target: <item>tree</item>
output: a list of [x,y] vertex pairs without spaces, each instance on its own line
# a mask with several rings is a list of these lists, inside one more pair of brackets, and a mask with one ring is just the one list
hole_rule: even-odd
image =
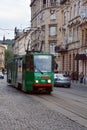
[[13,51],[11,49],[7,49],[6,51],[5,49],[5,68],[7,68],[7,63],[8,59],[9,59],[13,57]]

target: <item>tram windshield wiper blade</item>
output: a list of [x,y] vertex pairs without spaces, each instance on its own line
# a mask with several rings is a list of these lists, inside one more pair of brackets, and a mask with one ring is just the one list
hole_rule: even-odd
[[35,66],[36,70],[37,69],[42,75],[43,73],[40,69]]

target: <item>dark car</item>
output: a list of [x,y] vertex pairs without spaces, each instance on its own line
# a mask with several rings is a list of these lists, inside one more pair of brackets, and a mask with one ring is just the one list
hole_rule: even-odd
[[0,72],[0,79],[4,79],[4,76],[2,72]]
[[70,88],[71,84],[71,82],[70,77],[64,74],[60,73],[56,73],[55,75],[54,73],[54,86],[61,86]]

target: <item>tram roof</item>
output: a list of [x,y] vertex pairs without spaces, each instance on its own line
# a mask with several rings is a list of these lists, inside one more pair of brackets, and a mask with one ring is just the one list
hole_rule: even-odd
[[49,53],[47,53],[39,52],[41,53],[37,52],[30,52],[32,53],[28,53],[23,55],[17,55],[9,59],[8,58],[8,62],[10,62],[16,59],[20,59],[26,56],[27,55],[53,55]]

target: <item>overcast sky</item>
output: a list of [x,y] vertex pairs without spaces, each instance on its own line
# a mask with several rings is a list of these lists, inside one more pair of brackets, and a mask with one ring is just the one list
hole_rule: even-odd
[[14,37],[14,28],[17,27],[19,29],[23,29],[30,26],[31,13],[30,10],[30,4],[31,0],[1,0],[0,5],[0,40],[3,40],[3,36],[5,35],[5,38],[8,39],[13,39]]

